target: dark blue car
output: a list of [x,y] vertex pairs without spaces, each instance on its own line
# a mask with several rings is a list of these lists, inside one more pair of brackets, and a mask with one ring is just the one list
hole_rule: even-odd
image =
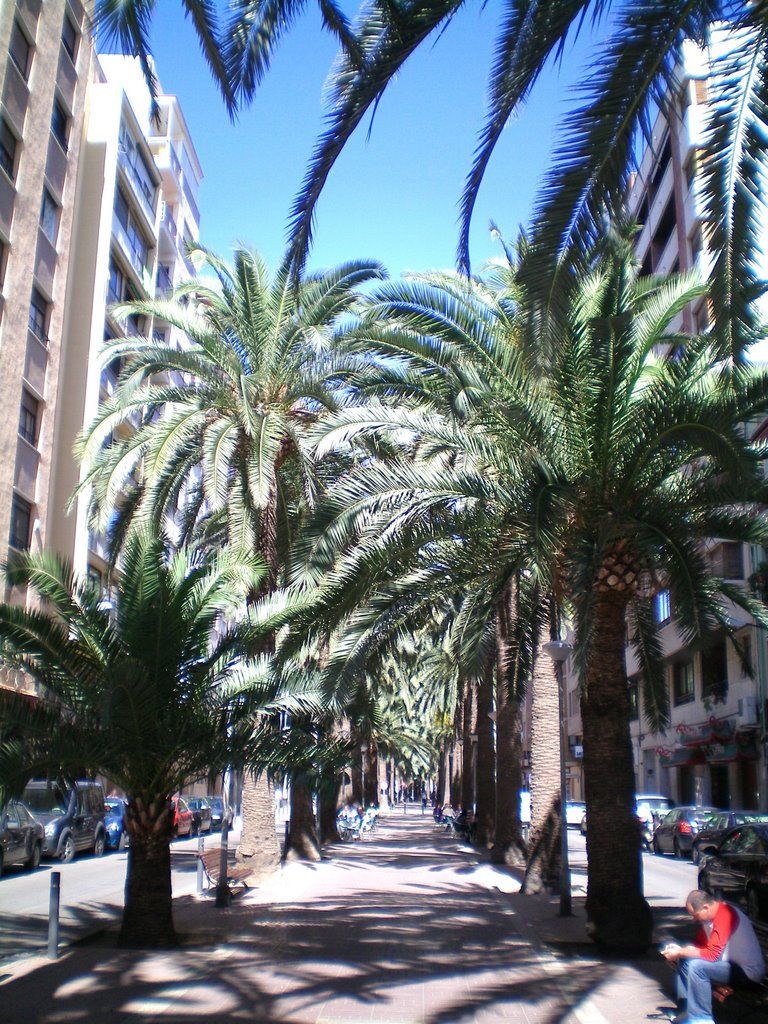
[[111,849],[124,850],[128,844],[128,837],[125,827],[124,813],[125,809],[125,799],[116,797],[108,797],[105,801],[105,808],[106,814],[105,821],[107,837],[107,847]]

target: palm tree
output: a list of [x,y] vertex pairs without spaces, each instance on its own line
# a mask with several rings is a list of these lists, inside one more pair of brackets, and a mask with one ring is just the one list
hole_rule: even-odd
[[163,538],[139,529],[129,537],[121,559],[115,608],[107,606],[96,589],[51,554],[17,555],[5,574],[10,585],[29,586],[43,603],[42,611],[0,604],[0,652],[5,663],[23,669],[40,685],[42,696],[33,704],[5,690],[0,701],[0,780],[18,792],[33,774],[72,779],[84,770],[104,776],[127,794],[126,825],[130,841],[120,944],[128,946],[165,946],[176,942],[172,910],[170,848],[172,821],[170,798],[192,782],[256,757],[259,716],[271,713],[271,686],[260,661],[246,662],[242,654],[255,640],[247,623],[222,629],[220,618],[258,584],[265,570],[255,557],[247,560],[223,552],[204,564],[192,561],[183,550],[169,556]]
[[[470,282],[417,280],[380,287],[358,334],[359,343],[384,357],[397,354],[398,364],[380,376],[379,394],[399,397],[397,408],[383,402],[334,414],[317,427],[320,450],[342,438],[416,438],[408,443],[431,455],[430,461],[414,466],[402,458],[352,471],[330,492],[321,517],[334,544],[346,535],[364,540],[366,571],[389,551],[421,552],[421,575],[445,588],[483,579],[483,593],[497,601],[516,573],[571,606],[583,692],[584,766],[590,821],[587,912],[595,939],[613,948],[646,946],[651,934],[651,913],[642,896],[640,844],[633,804],[634,788],[624,647],[625,617],[632,604],[639,626],[634,643],[644,677],[644,710],[652,729],[664,725],[668,711],[659,647],[649,610],[649,595],[662,586],[671,589],[685,642],[706,645],[717,631],[734,637],[727,609],[732,601],[765,625],[768,619],[760,602],[712,573],[703,551],[710,537],[762,545],[766,537],[759,450],[742,428],[768,408],[768,378],[761,372],[722,361],[720,348],[711,338],[687,339],[668,328],[676,315],[705,290],[694,276],[640,279],[629,245],[612,237],[573,297],[562,336],[546,361],[531,373],[528,348],[511,346],[508,333],[490,328],[507,314],[505,303],[485,303],[486,289]],[[520,618],[521,644],[533,657],[530,614]],[[464,411],[461,429],[444,414],[446,401]],[[371,525],[366,533],[359,526],[367,514]]]
[[[91,494],[98,527],[106,528],[116,504],[129,516],[150,510],[158,519],[179,504],[190,522],[213,524],[224,541],[238,550],[257,553],[267,569],[251,599],[273,594],[281,581],[282,569],[303,509],[313,503],[316,482],[314,457],[306,436],[308,427],[326,410],[336,408],[335,387],[345,370],[327,348],[335,323],[355,306],[358,284],[384,276],[380,264],[359,261],[307,276],[296,290],[284,265],[272,278],[258,254],[241,248],[235,252],[232,268],[201,246],[190,250],[202,270],[215,276],[215,283],[192,282],[180,288],[170,301],[140,301],[116,308],[116,315],[156,316],[185,332],[190,343],[180,350],[146,338],[128,337],[109,343],[104,358],[124,360],[116,393],[104,404],[78,444],[85,471],[80,493]],[[238,855],[247,861],[275,867],[280,857],[274,830],[264,828],[273,801],[266,776],[246,778],[243,796],[243,833]],[[115,428],[138,420],[139,427],[117,437]],[[263,651],[274,650],[268,637],[262,644]]]

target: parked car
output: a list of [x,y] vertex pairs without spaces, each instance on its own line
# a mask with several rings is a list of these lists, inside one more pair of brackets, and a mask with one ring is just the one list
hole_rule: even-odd
[[187,800],[187,804],[193,815],[193,826],[192,831],[195,836],[204,833],[210,833],[212,828],[212,813],[211,808],[206,798],[200,797]]
[[711,816],[701,829],[693,841],[692,850],[692,859],[695,864],[700,863],[704,856],[712,854],[717,850],[722,840],[727,832],[739,825],[757,823],[768,824],[768,815],[755,812],[730,810],[717,813]]
[[31,781],[25,789],[21,800],[44,828],[43,856],[57,857],[64,863],[70,862],[78,852],[89,850],[96,856],[102,855],[106,846],[107,836],[105,824],[105,804],[102,786],[95,782],[83,780],[69,786],[43,781]]
[[[647,849],[651,848],[652,836],[660,818],[664,816],[673,806],[673,802],[667,797],[657,794],[637,794],[635,800],[636,812],[641,824],[643,832],[643,841]],[[585,813],[582,818],[580,825],[581,834],[586,836],[587,828],[587,818]]]
[[126,802],[123,798],[115,797],[108,797],[105,802],[106,815],[105,822],[107,841],[107,847],[111,849],[124,850],[128,844],[128,835],[125,825],[125,808]]
[[[212,829],[215,831],[220,831],[222,827],[222,822],[224,810],[224,803],[222,797],[218,796],[207,796],[206,799],[211,809],[212,823]],[[228,810],[228,827],[231,827],[233,819],[233,813],[231,807]]]
[[35,820],[23,803],[11,799],[0,812],[0,876],[9,865],[22,865],[28,870],[34,870],[39,866],[45,837],[43,826]]
[[718,808],[697,806],[681,806],[669,811],[661,821],[653,835],[652,846],[654,854],[671,853],[680,858],[691,853],[693,842],[699,832],[706,824],[712,814],[718,813]]
[[193,813],[181,797],[172,797],[173,817],[173,833],[175,837],[188,836],[192,834],[193,822]]
[[768,920],[768,824],[740,825],[726,833],[715,853],[704,857],[699,874],[698,885],[715,896],[744,906],[751,918]]
[[578,828],[581,824],[582,820],[585,816],[586,806],[584,802],[576,801],[566,801],[566,817],[567,827]]

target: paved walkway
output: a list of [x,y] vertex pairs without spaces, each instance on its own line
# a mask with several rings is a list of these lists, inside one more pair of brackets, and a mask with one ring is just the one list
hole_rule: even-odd
[[278,880],[221,911],[207,899],[186,896],[177,901],[177,926],[188,937],[184,948],[167,953],[117,951],[107,938],[68,951],[57,963],[34,958],[0,972],[0,1023],[49,1024],[108,1022],[115,1024],[248,1021],[293,1024],[447,1024],[498,1022],[521,1024],[629,1024],[661,1017],[661,1008],[671,1004],[660,983],[670,980],[658,956],[633,964],[601,962],[583,938],[583,916],[560,922],[555,899],[519,897],[515,880],[485,863],[419,814],[395,812],[361,843],[334,848],[331,858],[318,865],[289,865]]

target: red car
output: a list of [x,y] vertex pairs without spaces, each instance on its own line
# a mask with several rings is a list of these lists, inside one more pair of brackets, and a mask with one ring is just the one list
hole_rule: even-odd
[[173,819],[173,835],[177,837],[191,835],[193,824],[193,813],[182,798],[178,797],[172,797]]

